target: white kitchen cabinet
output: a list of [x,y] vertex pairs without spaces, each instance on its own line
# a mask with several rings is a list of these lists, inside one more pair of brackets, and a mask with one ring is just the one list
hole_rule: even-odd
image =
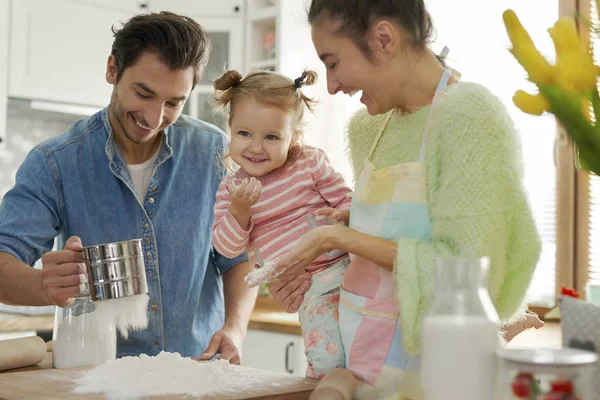
[[243,11],[243,0],[196,0],[192,1],[188,0],[150,0],[150,10],[154,12],[164,11],[168,11],[192,17],[226,17],[241,18]]
[[305,376],[307,365],[306,357],[304,351],[304,345],[303,338],[298,335],[285,334],[260,330],[248,330],[248,332],[242,348],[242,365],[250,367],[268,370],[275,372],[286,373],[298,376]]
[[8,85],[8,73],[9,63],[8,59],[9,45],[9,4],[8,0],[0,0],[0,150],[4,148],[6,142],[7,122],[7,107]]
[[214,92],[213,81],[218,78],[228,69],[236,69],[241,72],[244,70],[244,18],[244,0],[227,0],[223,1],[199,0],[191,2],[187,0],[150,0],[150,11],[156,12],[163,11],[169,11],[187,16],[192,18],[202,25],[210,37],[212,46],[208,64],[199,83],[194,90],[186,104],[183,113],[216,125],[222,129],[226,129],[224,117],[217,115],[212,112],[212,100]]
[[10,29],[9,74],[8,95],[11,97],[87,105],[104,106],[108,104],[112,88],[105,80],[106,65],[113,41],[112,26],[118,27],[133,15],[146,11],[146,3],[139,0],[10,0]]
[[188,14],[199,22],[207,32],[211,39],[212,47],[208,64],[201,80],[194,90],[184,109],[185,114],[201,119],[225,129],[225,119],[220,115],[215,115],[212,111],[212,100],[214,92],[213,81],[218,78],[228,69],[235,69],[243,73],[244,68],[243,45],[243,18],[213,18]]

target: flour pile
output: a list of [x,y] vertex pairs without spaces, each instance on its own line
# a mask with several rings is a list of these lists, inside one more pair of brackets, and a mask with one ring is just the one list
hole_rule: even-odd
[[288,375],[230,365],[226,360],[202,362],[182,357],[177,353],[162,352],[154,357],[143,355],[136,357],[125,357],[107,363],[85,373],[75,381],[77,386],[73,392],[79,394],[104,393],[107,398],[120,400],[133,399],[154,395],[185,395],[203,398],[234,399],[239,398],[240,394],[259,389],[280,387],[292,378]]

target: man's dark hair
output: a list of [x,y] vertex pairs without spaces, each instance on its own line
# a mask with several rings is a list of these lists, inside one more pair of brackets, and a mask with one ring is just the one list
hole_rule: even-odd
[[117,60],[117,83],[125,70],[136,63],[141,55],[148,51],[155,52],[163,63],[173,70],[193,68],[194,72],[193,86],[197,84],[208,61],[210,50],[210,39],[204,28],[191,18],[168,12],[159,12],[134,16],[119,29],[113,28],[114,40],[111,53]]

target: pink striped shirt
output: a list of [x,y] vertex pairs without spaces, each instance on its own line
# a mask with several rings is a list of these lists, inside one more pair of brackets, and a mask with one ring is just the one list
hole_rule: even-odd
[[[232,258],[247,250],[251,262],[262,266],[265,262],[275,260],[285,255],[306,232],[318,226],[331,224],[330,219],[324,216],[318,216],[314,213],[320,209],[329,207],[349,211],[351,206],[352,191],[346,184],[342,176],[333,168],[324,152],[320,149],[304,145],[302,154],[298,157],[287,161],[283,166],[263,177],[257,178],[262,183],[262,193],[258,202],[251,207],[251,217],[248,230],[243,230],[229,210],[230,202],[230,195],[226,187],[233,182],[237,183],[250,176],[240,169],[234,175],[225,177],[219,187],[214,211],[215,219],[213,226],[213,245],[220,254]],[[316,259],[309,270],[313,271],[337,261],[347,254],[340,251],[330,251]]]

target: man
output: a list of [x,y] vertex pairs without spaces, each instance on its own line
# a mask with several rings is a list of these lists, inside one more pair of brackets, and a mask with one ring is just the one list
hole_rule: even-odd
[[[106,80],[113,88],[110,106],[91,117],[77,122],[65,133],[42,143],[31,151],[17,173],[15,186],[6,194],[0,207],[0,302],[11,304],[68,306],[80,292],[80,284],[86,280],[81,269],[82,257],[81,246],[142,238],[149,292],[149,324],[147,330],[130,333],[129,339],[118,343],[118,355],[158,354],[162,350],[180,353],[185,356],[198,356],[204,350],[203,358],[208,359],[217,354],[233,363],[240,363],[240,349],[257,292],[246,287],[243,277],[252,269],[245,255],[231,260],[218,255],[211,247],[211,229],[216,191],[224,170],[219,162],[227,144],[224,134],[216,127],[180,114],[207,61],[210,49],[209,38],[203,28],[191,19],[170,13],[135,16],[114,33],[114,41],[107,65]],[[42,271],[30,268],[41,256],[43,265]],[[51,251],[55,237],[60,251]]]

